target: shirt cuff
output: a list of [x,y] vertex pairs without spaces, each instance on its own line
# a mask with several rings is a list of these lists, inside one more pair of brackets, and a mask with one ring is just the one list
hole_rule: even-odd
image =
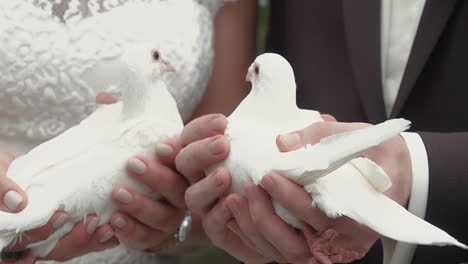
[[[401,134],[407,145],[411,159],[412,169],[412,188],[407,210],[420,218],[424,219],[426,210],[429,184],[429,170],[427,153],[423,142],[420,136],[416,133],[405,132]],[[385,259],[384,263],[395,264],[407,264],[411,263],[416,247],[416,245],[404,243],[405,242],[394,242],[392,243],[385,238],[384,245],[384,251]]]

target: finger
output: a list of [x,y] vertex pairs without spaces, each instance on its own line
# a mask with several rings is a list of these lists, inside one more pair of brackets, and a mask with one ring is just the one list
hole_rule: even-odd
[[112,216],[111,221],[112,226],[117,230],[117,234],[121,242],[126,245],[134,249],[145,249],[156,246],[160,244],[168,238],[168,234],[159,230],[151,228],[132,218],[122,213],[117,213]]
[[368,126],[367,124],[361,123],[350,123],[328,122],[316,122],[309,126],[301,130],[300,130],[286,134],[279,135],[276,139],[277,145],[280,151],[286,152],[300,148],[307,144],[316,144],[323,138],[334,134],[353,130]]
[[237,259],[247,263],[265,263],[270,261],[270,260],[256,252],[245,244],[243,242],[236,234],[226,229],[228,221],[232,220],[232,215],[227,207],[220,201],[206,216],[203,221],[203,226],[207,235],[215,245],[225,250]]
[[3,203],[0,203],[0,210],[6,212],[15,213],[21,211],[26,206],[27,202],[27,196],[25,192],[13,181],[0,172],[0,197],[3,197]]
[[224,160],[228,155],[230,148],[229,140],[223,136],[216,136],[211,138],[207,138],[193,143],[182,149],[176,159],[176,169],[186,177],[190,183],[195,183],[205,177],[204,170],[210,166]]
[[226,193],[230,186],[231,182],[231,177],[227,169],[223,168],[218,169],[203,179],[193,185],[189,187],[185,193],[185,201],[189,209],[194,212],[202,215],[207,213],[219,199],[221,197]]
[[101,92],[97,94],[96,99],[96,103],[99,104],[113,104],[117,102],[117,99],[115,97],[110,94],[106,92]]
[[337,122],[336,118],[334,116],[327,114],[321,114],[321,117],[324,121],[329,122]]
[[62,227],[69,219],[68,215],[63,212],[56,212],[51,218],[45,226],[32,230],[24,232],[22,238],[16,244],[11,247],[11,251],[17,251],[25,249],[27,245],[40,241],[47,239],[50,235],[58,229]]
[[[332,220],[327,217],[319,209],[312,207],[312,202],[311,195],[305,192],[304,188],[298,185],[285,177],[275,173],[270,173],[262,178],[261,183],[265,190],[270,194],[273,199],[299,219],[307,223],[317,230],[320,231],[326,230]],[[294,200],[290,198],[294,196]]]
[[1,148],[0,149],[0,173],[6,173],[6,171],[9,166],[15,158],[15,155],[12,153]]
[[[264,238],[258,231],[252,220],[249,209],[249,204],[247,199],[243,197],[238,194],[232,194],[225,198],[226,207],[227,206],[234,217],[240,228],[240,232],[248,241],[252,241],[249,244],[253,245],[256,250],[265,256],[270,256],[274,261],[279,262],[284,262],[282,257],[280,253],[275,249],[273,245]],[[237,233],[239,237],[239,233]]]
[[100,251],[117,245],[118,241],[115,237],[115,232],[110,225],[105,225],[98,227],[99,219],[95,216],[89,216],[86,220],[86,222],[79,221],[70,232],[60,239],[56,247],[44,259],[52,259],[60,261],[64,261],[90,252]]
[[150,187],[153,191],[158,193],[168,200],[172,205],[178,208],[185,208],[185,204],[184,197],[188,184],[184,177],[175,172],[175,170],[171,169],[164,165],[156,161],[147,159],[141,156],[128,159],[127,166],[130,175],[139,181]]
[[177,209],[162,202],[156,201],[140,194],[137,192],[127,187],[117,186],[112,193],[112,197],[123,211],[126,212],[134,218],[146,225],[155,229],[167,232],[172,232],[178,228],[185,214],[185,211]]
[[184,128],[181,135],[181,140],[182,146],[185,146],[199,140],[218,135],[223,135],[225,130],[227,126],[227,120],[225,116],[220,114],[211,114],[202,116],[189,122]]
[[246,186],[246,192],[249,203],[250,213],[255,226],[264,237],[273,244],[273,245],[287,261],[295,263],[300,262],[304,262],[309,256],[309,250],[306,242],[303,237],[277,215],[274,210],[271,202],[266,192],[260,187],[251,184]]
[[156,147],[156,151],[155,149],[157,159],[162,162],[162,163],[171,167],[175,167],[175,160],[177,155],[180,151],[182,149],[180,139],[168,139],[157,144]]

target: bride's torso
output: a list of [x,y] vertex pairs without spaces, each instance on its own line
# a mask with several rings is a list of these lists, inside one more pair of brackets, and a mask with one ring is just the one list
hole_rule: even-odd
[[[151,39],[153,33],[171,42],[168,54],[177,68],[177,74],[169,81],[169,89],[176,100],[182,117],[187,120],[198,103],[204,91],[211,71],[212,57],[212,16],[208,11],[190,0],[14,0],[0,0],[0,73],[0,144],[19,154],[75,125],[95,109],[95,95],[101,91],[107,91],[119,96],[119,87],[108,81],[113,79],[116,72],[112,70],[112,58],[118,55],[124,45]],[[128,23],[123,22],[131,8],[142,11],[137,20],[127,16]],[[137,3],[147,3],[157,10],[162,10],[159,15],[152,13]],[[113,12],[121,12],[116,16],[109,16]]]

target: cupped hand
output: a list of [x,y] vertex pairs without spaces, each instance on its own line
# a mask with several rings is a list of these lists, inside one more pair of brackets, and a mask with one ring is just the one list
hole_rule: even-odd
[[[299,219],[312,227],[317,232],[313,235],[318,240],[317,247],[312,249],[315,258],[322,263],[341,262],[345,263],[350,262],[365,255],[379,237],[376,232],[346,217],[342,217],[335,219],[330,219],[317,209],[311,207],[312,200],[310,194],[306,193],[303,188],[290,180],[275,173],[263,177],[261,184],[271,197]],[[365,152],[362,156],[369,158],[381,166],[391,179],[393,184],[385,194],[403,206],[406,206],[409,196],[412,182],[411,173],[411,161],[406,144],[401,136],[397,136]],[[362,128],[370,124],[358,123],[318,122],[302,130],[279,136],[276,141],[280,151],[290,151],[301,147],[307,144],[317,143],[322,138],[334,134]]]
[[185,200],[188,207],[192,213],[200,217],[205,233],[213,244],[223,249],[238,259],[248,263],[266,263],[272,260],[259,253],[244,242],[242,237],[238,236],[235,232],[228,227],[228,223],[234,219],[233,215],[227,206],[225,195],[229,189],[231,177],[226,169],[221,168],[213,172],[209,175],[205,177],[205,171],[209,166],[220,162],[226,158],[229,152],[229,141],[223,135],[227,125],[227,120],[224,116],[217,114],[213,114],[200,117],[187,124],[181,135],[181,141],[184,147],[176,158],[176,167],[187,179],[192,184],[187,190],[185,194]]
[[153,252],[163,252],[168,253],[176,250],[176,242],[174,235],[178,230],[180,224],[185,216],[186,210],[184,195],[188,185],[187,181],[176,171],[174,165],[175,157],[180,149],[178,141],[170,140],[158,144],[156,148],[156,156],[152,158],[147,158],[140,156],[129,159],[127,166],[130,177],[148,186],[157,197],[152,197],[141,194],[127,186],[119,185],[113,191],[112,196],[119,208],[119,212],[113,215],[111,219],[112,226],[117,229],[117,235],[120,241],[128,247],[135,249],[145,250]]
[[[96,216],[88,216],[86,222],[78,223],[72,230],[72,231],[62,238],[54,249],[45,257],[40,259],[50,260],[65,261],[90,252],[99,251],[118,245],[118,241],[112,238],[109,234],[114,232],[110,225],[104,225],[98,228]],[[16,213],[22,210],[27,204],[27,197],[24,191],[9,178],[5,176],[10,164],[14,159],[14,155],[5,151],[0,151],[0,192],[3,198],[3,202],[0,206],[0,210],[7,212]],[[40,228],[28,231],[24,233],[18,243],[13,244],[4,251],[8,252],[27,251],[27,245],[47,239],[54,231],[63,226],[68,219],[68,215],[63,212],[56,212],[46,225]],[[35,258],[29,251],[20,263],[32,263]]]

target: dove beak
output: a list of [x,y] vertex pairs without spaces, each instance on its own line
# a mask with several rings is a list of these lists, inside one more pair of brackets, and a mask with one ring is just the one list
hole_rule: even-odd
[[165,60],[162,61],[163,63],[166,67],[166,71],[169,72],[176,72],[176,69],[172,64]]

